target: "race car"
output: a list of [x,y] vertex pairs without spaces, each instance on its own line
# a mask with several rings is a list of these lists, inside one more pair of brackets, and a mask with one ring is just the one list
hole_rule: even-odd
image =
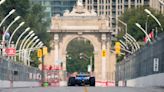
[[68,82],[68,86],[75,86],[76,85],[81,86],[86,85],[95,86],[95,77],[91,76],[88,74],[77,74],[77,75],[73,77],[74,76],[70,77],[69,76]]

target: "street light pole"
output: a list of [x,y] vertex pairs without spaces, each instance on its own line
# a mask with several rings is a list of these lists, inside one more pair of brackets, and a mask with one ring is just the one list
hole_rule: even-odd
[[125,26],[125,34],[127,34],[127,24],[119,19],[117,20]]
[[30,30],[30,27],[26,28],[24,32],[19,36],[16,42],[15,48],[17,49],[18,44],[21,38],[24,34]]
[[[30,35],[31,36],[27,38],[27,41],[26,39],[21,49],[25,51],[22,53],[22,57],[23,55],[22,59],[25,63],[26,61],[24,58],[26,57],[27,49],[26,51],[25,47],[27,43],[35,34],[33,33],[34,34]],[[34,38],[35,38],[35,37],[34,36]]]
[[135,25],[143,31],[148,39],[149,42],[151,43],[150,37],[149,36],[145,30],[143,29],[139,23],[135,23]]
[[1,0],[0,3],[0,5],[4,3],[5,1],[6,0]]
[[129,36],[125,35],[123,36],[126,37],[128,40],[129,38],[129,40],[134,46],[134,51],[138,51],[136,50],[138,49],[136,44],[135,43]]
[[132,49],[132,53],[133,52],[135,51],[132,43],[124,36],[123,37],[127,42],[128,43],[129,43]]
[[14,30],[10,37],[9,42],[9,47],[10,45],[10,44],[15,33],[20,27],[24,25],[25,22],[21,22],[18,27]]
[[121,40],[119,40],[121,44],[122,44],[127,48],[125,49],[129,49],[130,48],[126,45],[128,44],[126,44]]
[[140,49],[140,46],[134,37],[133,37],[129,34],[127,33],[126,35],[134,41],[136,46],[137,46],[138,49]]
[[4,43],[5,39],[5,35],[9,30],[9,29],[16,21],[20,19],[20,16],[17,16],[9,25],[3,34],[2,38],[3,36],[2,40]]
[[[80,56],[82,56],[83,55],[86,58],[90,60],[91,73],[92,72],[92,56],[89,57],[83,53],[80,53]],[[81,58],[81,57],[80,58]]]
[[[35,34],[33,33],[34,31],[31,31],[28,33],[28,35],[26,35],[22,42],[21,42],[19,50],[21,50],[22,49],[23,51],[22,47],[24,42],[25,42],[26,39],[30,36],[31,39],[31,36],[34,36]],[[19,54],[20,56],[19,59],[21,59],[21,53]],[[30,36],[30,35],[32,35]]]
[[5,18],[1,21],[0,26],[1,28],[2,25],[9,16],[13,14],[13,13],[17,10],[13,9],[9,12],[9,14],[5,16]]
[[161,28],[161,31],[163,31],[163,28],[161,24],[157,18],[151,13],[152,12],[147,9],[144,9],[144,11],[152,17],[158,24]]
[[147,15],[145,26],[145,30],[147,33],[148,29],[148,21],[149,15]]
[[[28,48],[29,47],[25,48],[27,47],[23,47],[22,50],[25,50],[25,54],[24,57],[26,57],[26,56],[29,57],[28,52],[29,51]],[[29,43],[27,46],[30,44],[39,37],[35,36]],[[22,59],[25,61],[26,61],[25,58]],[[28,61],[29,64],[29,60],[27,60],[26,65]],[[27,40],[26,42],[28,42]],[[25,44],[25,46],[26,46],[26,45]]]

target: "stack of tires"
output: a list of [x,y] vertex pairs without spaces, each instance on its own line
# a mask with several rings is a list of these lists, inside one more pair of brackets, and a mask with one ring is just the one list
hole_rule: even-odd
[[75,86],[76,82],[75,77],[70,77],[68,80],[68,86]]
[[90,77],[89,81],[90,85],[91,86],[95,86],[95,77]]

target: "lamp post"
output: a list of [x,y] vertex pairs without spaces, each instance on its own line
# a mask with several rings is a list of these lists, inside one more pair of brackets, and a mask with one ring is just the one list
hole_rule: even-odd
[[35,36],[27,45],[25,49],[28,49],[32,43],[32,42],[36,40],[38,43],[39,39],[38,38],[37,40],[38,36]]
[[137,47],[137,49],[140,49],[140,46],[134,37],[133,37],[129,34],[127,33],[126,35],[133,40],[135,44]]
[[[24,45],[23,43],[22,49],[25,49],[25,47],[29,41],[33,36],[35,36],[35,33],[34,33],[30,35],[31,36],[26,39],[28,40],[25,40]],[[35,39],[36,37],[33,38]]]
[[121,40],[118,41],[126,47],[126,49],[130,49],[129,48],[126,43],[125,43]]
[[127,42],[128,43],[129,43],[132,49],[132,53],[133,52],[135,51],[132,43],[124,36],[123,37]]
[[[33,48],[34,48],[35,44],[37,48],[37,43],[39,44],[43,43],[38,41],[41,41],[38,39],[31,45],[32,46],[28,48],[30,48],[29,51],[29,56],[30,56],[32,49]],[[40,43],[38,43],[38,42],[39,42]]]
[[4,43],[5,39],[5,35],[9,30],[9,29],[16,21],[20,19],[20,16],[17,16],[9,25],[5,31],[2,37],[3,37],[2,40]]
[[0,3],[0,5],[4,3],[6,0],[1,0]]
[[[127,33],[127,24],[119,19],[117,20],[125,26],[125,36]],[[126,42],[127,44],[127,41]]]
[[1,21],[0,26],[1,27],[5,20],[17,10],[13,9],[9,12],[9,14],[5,16],[5,18]]
[[[25,50],[25,55],[23,54],[25,58],[26,56],[29,57],[28,52],[28,46],[27,48],[23,47],[22,50]],[[36,35],[29,43],[27,46],[32,43],[32,42],[38,38]],[[25,61],[26,61],[24,58],[22,59]],[[25,44],[27,43],[23,44],[26,46]],[[28,42],[27,40],[26,42]],[[28,60],[27,61],[28,63]]]
[[128,39],[134,46],[134,51],[136,51],[138,49],[135,43],[129,36],[125,35],[123,36]]
[[24,25],[25,22],[21,22],[18,27],[14,30],[10,37],[9,42],[9,47],[10,45],[10,44],[15,33],[20,27]]
[[148,27],[148,21],[149,15],[147,15],[145,26],[145,30],[147,33],[148,29],[147,30]]
[[125,26],[125,34],[127,34],[127,24],[119,19],[117,20]]
[[152,17],[158,24],[160,26],[162,31],[163,31],[162,25],[161,24],[157,18],[151,13],[152,12],[147,9],[144,9],[144,11]]
[[[35,31],[31,31],[28,33],[28,35],[26,35],[22,42],[21,41],[20,48],[19,48],[20,51],[22,49],[23,50],[22,48],[23,44],[28,37],[28,36],[32,37],[31,36],[34,36],[35,34],[33,32]],[[21,53],[19,54],[19,59],[22,59],[20,57],[21,56]],[[30,36],[30,35],[32,35]]]
[[80,59],[83,58],[81,56],[83,56],[88,59],[89,59],[90,63],[90,67],[91,69],[90,74],[92,71],[92,56],[89,57],[83,53],[80,53]]
[[139,23],[135,23],[136,26],[142,30],[148,39],[149,42],[151,43],[150,37],[149,36],[145,30],[143,29]]
[[26,28],[24,32],[19,36],[16,42],[15,48],[17,49],[17,47],[18,43],[23,35],[30,30],[30,27]]
[[[23,55],[26,54],[26,51],[28,51],[25,49],[25,47],[28,41],[36,34],[33,33],[33,34],[30,35],[30,37],[27,36],[28,38],[23,38],[28,40],[25,40],[24,44],[22,45],[22,48],[19,48],[25,51],[22,53],[22,56],[24,56],[25,57],[26,55]],[[22,60],[25,61],[23,57]],[[23,43],[23,42],[22,43]]]

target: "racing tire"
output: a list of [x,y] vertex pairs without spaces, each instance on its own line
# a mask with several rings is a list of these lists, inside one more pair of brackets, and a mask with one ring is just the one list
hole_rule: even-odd
[[90,86],[95,86],[95,77],[90,77],[89,82]]
[[70,77],[68,81],[68,86],[75,86],[76,83],[75,78],[76,77]]

